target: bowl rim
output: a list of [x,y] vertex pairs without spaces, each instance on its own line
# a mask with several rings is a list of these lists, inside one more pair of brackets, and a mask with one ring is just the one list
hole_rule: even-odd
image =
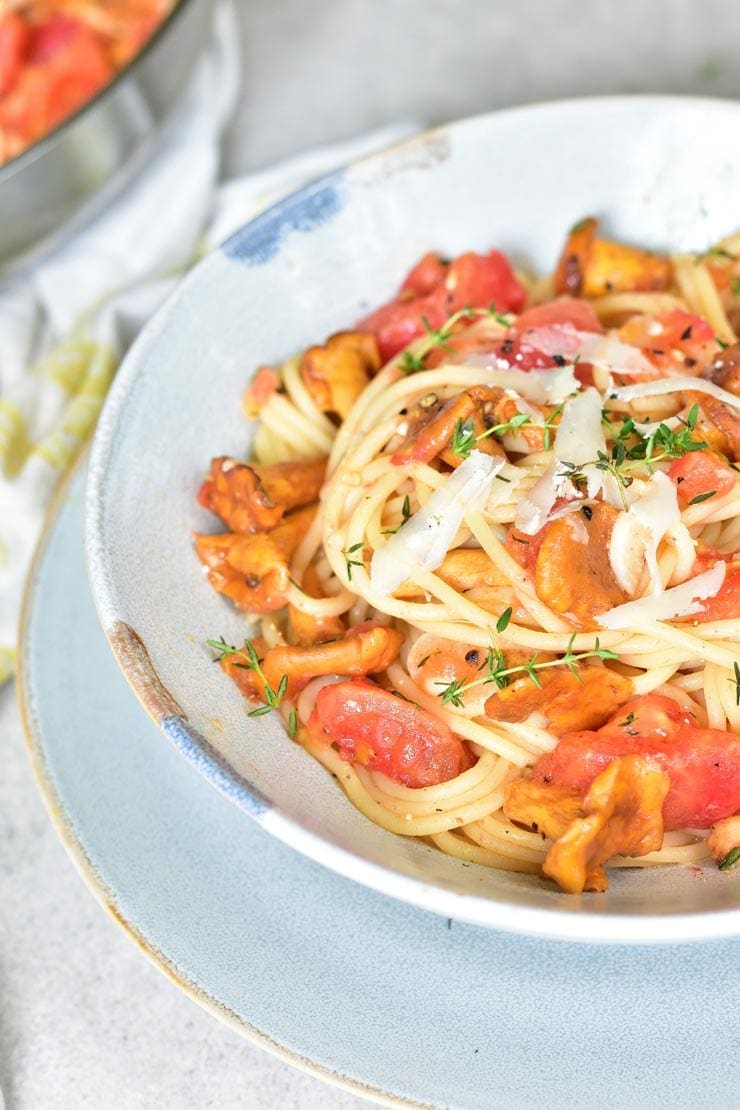
[[136,72],[139,67],[155,49],[172,24],[178,21],[185,10],[196,5],[201,0],[175,0],[174,5],[142,47],[90,98],[53,128],[9,160],[0,165],[0,185],[22,171],[52,148],[66,131],[70,130],[84,117],[91,112],[120,84],[131,74]]
[[376,152],[357,158],[293,191],[241,227],[193,267],[146,324],[125,357],[106,398],[91,447],[85,497],[85,542],[88,570],[94,602],[109,645],[142,707],[181,754],[221,792],[278,839],[320,864],[377,891],[448,918],[492,928],[549,939],[604,944],[661,944],[712,939],[740,935],[740,906],[662,914],[618,912],[607,913],[578,908],[578,912],[564,912],[562,906],[525,906],[477,894],[463,894],[363,858],[321,837],[265,800],[259,789],[232,770],[203,735],[181,718],[163,710],[161,700],[152,697],[151,680],[163,687],[151,664],[147,673],[134,666],[111,633],[104,608],[117,609],[107,591],[102,536],[107,465],[115,442],[120,413],[144,365],[144,356],[178,312],[180,304],[211,269],[219,255],[249,233],[257,233],[279,219],[286,209],[313,197],[345,171],[382,161],[388,154],[440,138],[462,126],[482,124],[502,118],[599,110],[607,105],[672,109],[689,107],[728,112],[740,122],[740,102],[720,98],[653,94],[567,98],[472,115],[416,133]]

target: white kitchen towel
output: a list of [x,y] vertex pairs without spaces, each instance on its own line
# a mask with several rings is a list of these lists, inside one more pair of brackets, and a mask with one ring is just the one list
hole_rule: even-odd
[[91,432],[120,359],[139,330],[196,258],[266,207],[301,184],[353,158],[388,144],[411,131],[411,123],[399,124],[349,142],[309,152],[265,171],[223,183],[218,181],[221,138],[237,97],[239,64],[234,45],[238,38],[232,4],[225,0],[216,12],[213,43],[194,75],[191,87],[168,125],[157,155],[117,202],[65,246],[26,275],[8,280],[0,288],[0,684],[14,672],[18,615],[25,578],[52,492]]

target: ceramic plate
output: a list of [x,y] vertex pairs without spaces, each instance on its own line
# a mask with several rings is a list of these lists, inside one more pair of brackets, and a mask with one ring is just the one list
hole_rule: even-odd
[[193,498],[211,455],[245,455],[249,439],[238,406],[247,378],[259,363],[272,363],[347,325],[392,294],[412,262],[433,246],[445,254],[495,245],[541,269],[552,267],[566,228],[585,213],[599,215],[613,235],[653,247],[702,249],[740,224],[740,104],[676,98],[618,98],[551,104],[481,117],[421,136],[313,184],[254,221],[198,267],[145,331],[120,372],[102,416],[92,455],[87,516],[90,573],[103,626],[133,688],[174,745],[265,829],[330,867],[377,889],[449,916],[540,934],[603,940],[664,940],[737,932],[740,927],[740,876],[721,875],[715,867],[618,872],[605,895],[566,896],[541,879],[462,864],[418,842],[394,836],[373,825],[349,804],[321,766],[287,738],[277,719],[247,719],[243,698],[211,660],[205,640],[222,635],[233,644],[245,634],[242,617],[210,589],[192,549],[191,529],[212,530],[212,523]]
[[32,758],[47,806],[68,849],[95,894],[152,960],[201,1004],[264,1046],[326,1077],[387,1102],[462,1110],[624,1109],[700,1110],[734,1105],[740,1080],[735,1023],[740,997],[737,975],[729,974],[737,959],[737,942],[722,940],[694,946],[598,947],[526,938],[447,921],[360,887],[299,856],[248,820],[176,754],[141,710],[108,649],[90,597],[82,548],[82,479],[80,473],[42,547],[31,576],[23,624],[20,692]]

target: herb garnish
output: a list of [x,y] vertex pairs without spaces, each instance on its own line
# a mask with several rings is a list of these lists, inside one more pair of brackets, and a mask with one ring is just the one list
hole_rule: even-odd
[[612,476],[617,484],[624,509],[628,510],[628,504],[623,491],[633,483],[633,471],[645,468],[652,475],[654,463],[680,458],[687,454],[707,447],[705,442],[693,438],[699,415],[699,405],[694,404],[685,419],[679,417],[680,429],[674,430],[664,423],[659,424],[648,436],[641,436],[633,418],[625,419],[618,428],[608,420],[608,414],[602,412],[602,421],[609,430],[612,446],[609,452],[598,451],[596,459],[589,463],[577,464],[566,461],[560,462],[561,476],[569,478],[575,486],[586,481],[585,466],[591,466]]
[[688,505],[691,506],[701,503],[715,496],[717,491],[711,491],[703,493],[697,495],[688,502]]
[[458,420],[453,431],[450,447],[451,453],[458,458],[466,459],[479,441],[492,436],[502,436],[519,429],[531,422],[531,418],[528,414],[517,413],[510,420],[493,426],[478,435],[474,434],[474,426],[472,420]]
[[349,548],[345,553],[345,559],[348,581],[351,582],[352,578],[352,568],[356,566],[359,567],[364,567],[364,561],[349,558],[364,547],[364,542],[360,541]]
[[414,355],[409,351],[405,351],[400,360],[399,365],[403,372],[407,374],[422,371],[426,368],[424,361],[426,355],[428,351],[421,355]]
[[550,450],[552,441],[552,431],[556,418],[562,413],[565,403],[564,401],[553,409],[545,422],[544,429],[543,444],[543,448],[546,452]]
[[[391,528],[383,530],[381,534],[386,535],[392,535],[396,533],[402,525],[406,523],[410,517],[411,513],[409,496],[407,494],[404,498],[402,505],[402,519],[401,524],[396,528]],[[352,563],[352,565],[357,565],[357,563]]]
[[417,353],[404,352],[397,364],[405,374],[426,370],[425,360],[430,351],[436,347],[446,350],[451,350],[448,342],[452,335],[455,325],[461,320],[471,320],[476,317],[490,316],[503,327],[510,328],[513,318],[496,310],[495,304],[491,304],[488,308],[476,308],[466,306],[450,316],[440,328],[433,328],[426,316],[422,316],[422,323],[426,332],[426,338],[420,344]]
[[503,633],[509,624],[512,616],[512,608],[508,607],[499,617],[496,624],[496,629],[498,633]]
[[444,687],[439,696],[443,705],[464,706],[463,694],[476,686],[494,683],[500,690],[507,686],[512,676],[516,674],[527,674],[536,687],[543,688],[538,676],[540,671],[557,666],[565,666],[580,679],[577,663],[589,658],[600,658],[606,660],[618,660],[618,655],[611,650],[601,648],[597,637],[593,649],[579,653],[574,653],[571,648],[575,639],[574,633],[570,639],[564,656],[558,659],[538,662],[540,652],[536,653],[523,664],[507,667],[504,653],[499,649],[489,648],[486,661],[480,669],[486,668],[487,673],[479,678],[466,682],[454,680],[448,684],[435,683]]
[[724,871],[731,869],[740,861],[740,846],[736,846],[728,852],[719,864],[719,870]]
[[279,707],[287,691],[288,683],[288,675],[282,675],[276,690],[270,685],[262,668],[260,659],[253,644],[249,639],[245,639],[242,649],[229,644],[222,637],[217,640],[208,640],[207,644],[219,653],[214,661],[219,662],[225,658],[236,657],[244,661],[235,661],[234,666],[238,668],[253,671],[264,684],[264,704],[250,711],[247,716],[254,717],[261,716]]

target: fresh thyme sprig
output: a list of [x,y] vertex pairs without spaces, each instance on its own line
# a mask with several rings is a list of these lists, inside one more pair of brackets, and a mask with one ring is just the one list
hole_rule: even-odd
[[[381,534],[386,535],[391,535],[396,533],[402,525],[406,523],[410,517],[411,513],[409,496],[407,494],[404,498],[402,505],[402,517],[401,524],[396,528],[385,529]],[[355,562],[351,565],[357,565]]]
[[543,448],[546,452],[551,449],[552,441],[552,431],[555,425],[555,422],[562,412],[566,401],[563,401],[551,411],[544,425]]
[[399,361],[399,367],[406,374],[414,373],[426,369],[425,358],[435,348],[450,349],[448,342],[452,335],[455,325],[461,320],[469,320],[479,317],[490,316],[503,327],[511,327],[512,317],[498,312],[493,303],[487,308],[476,308],[466,306],[450,316],[442,326],[436,329],[432,327],[426,316],[421,318],[427,336],[414,353],[408,351],[404,352]]
[[716,496],[717,490],[702,493],[697,495],[688,501],[688,506],[693,506],[701,503],[715,496]]
[[724,871],[732,869],[740,860],[740,846],[736,846],[728,852],[720,862],[719,865],[719,870]]
[[731,678],[729,681],[734,683],[736,700],[736,706],[740,706],[740,664],[736,660],[734,663],[734,678]]
[[240,648],[228,644],[223,637],[216,640],[208,640],[207,644],[218,652],[215,661],[219,662],[225,658],[236,657],[243,661],[235,661],[234,666],[238,668],[253,671],[262,681],[264,688],[264,704],[250,711],[247,716],[257,717],[279,708],[286,694],[288,686],[288,676],[283,674],[276,690],[271,686],[262,668],[258,654],[252,642],[248,639],[244,639],[244,646]]
[[[666,459],[675,459],[706,447],[706,443],[693,438],[699,415],[699,404],[694,404],[687,415],[686,419],[679,418],[680,429],[673,430],[663,423],[659,424],[648,437],[640,437],[637,444],[625,451],[628,462],[638,464],[642,462],[649,466],[656,462]],[[624,442],[624,435],[620,441],[618,436],[617,442]]]
[[507,667],[504,653],[499,649],[489,648],[486,660],[481,669],[486,668],[486,673],[479,678],[466,682],[462,680],[454,680],[448,684],[436,683],[444,688],[439,695],[442,705],[451,705],[458,708],[464,706],[463,694],[476,686],[494,683],[500,690],[507,686],[512,676],[518,674],[526,674],[538,688],[543,688],[539,678],[539,671],[558,666],[565,666],[580,679],[578,663],[590,658],[599,658],[605,660],[618,660],[617,654],[608,649],[600,648],[599,638],[595,639],[593,649],[578,653],[573,653],[572,646],[575,639],[575,633],[570,639],[564,655],[560,658],[539,662],[539,653],[535,653],[528,661],[515,666]]
[[356,566],[359,567],[364,567],[364,563],[362,560],[352,559],[351,556],[361,550],[364,546],[363,540],[348,548],[345,554],[345,559],[348,581],[352,582],[352,568]]
[[531,417],[527,414],[517,413],[510,420],[495,425],[476,435],[474,429],[473,420],[457,420],[450,444],[450,450],[453,455],[462,459],[466,459],[479,441],[491,436],[503,436],[518,430],[531,422]]
[[[457,457],[467,458],[478,442],[490,436],[504,436],[511,433],[515,433],[524,427],[531,426],[537,427],[527,413],[517,413],[508,421],[492,426],[476,436],[472,420],[458,420],[453,433],[450,446],[451,453]],[[543,447],[545,451],[550,450],[552,443],[552,432],[558,418],[562,412],[565,403],[564,401],[551,411],[544,424]]]
[[602,420],[613,443],[609,452],[598,451],[597,458],[590,463],[575,464],[567,461],[560,461],[561,476],[568,477],[575,486],[586,481],[585,467],[591,466],[612,476],[616,482],[623,506],[627,511],[628,505],[624,492],[634,481],[633,471],[645,469],[652,475],[655,463],[682,458],[685,454],[704,449],[708,445],[694,436],[699,414],[699,405],[694,404],[685,419],[679,418],[681,427],[675,430],[664,423],[659,424],[648,436],[641,436],[633,418],[626,419],[618,426],[609,421],[607,412],[602,414]]
[[419,356],[409,351],[404,352],[399,362],[399,365],[403,372],[407,374],[425,370],[425,358],[428,350]]

